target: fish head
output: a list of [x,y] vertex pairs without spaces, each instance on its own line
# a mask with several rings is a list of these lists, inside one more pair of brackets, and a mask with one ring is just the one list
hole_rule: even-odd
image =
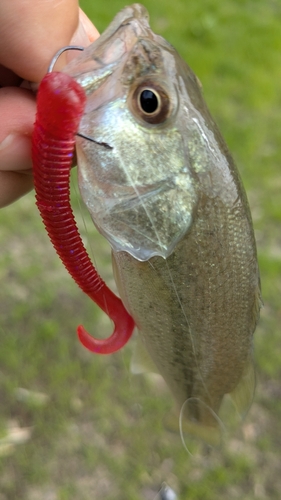
[[66,72],[75,78],[85,90],[87,97],[85,113],[81,121],[77,139],[78,176],[80,192],[96,226],[110,243],[114,251],[126,251],[139,261],[145,261],[156,255],[167,258],[192,224],[192,215],[197,202],[196,180],[190,167],[183,138],[182,125],[182,116],[184,105],[182,101],[182,79],[179,73],[179,57],[171,45],[161,37],[153,33],[149,25],[147,10],[137,3],[122,10],[99,38],[65,68]]

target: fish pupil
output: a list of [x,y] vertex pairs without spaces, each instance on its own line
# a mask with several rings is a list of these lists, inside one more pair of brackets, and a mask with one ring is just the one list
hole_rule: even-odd
[[157,96],[153,91],[149,89],[146,89],[141,92],[140,99],[140,104],[143,111],[148,114],[154,113],[157,110],[158,106],[158,100]]

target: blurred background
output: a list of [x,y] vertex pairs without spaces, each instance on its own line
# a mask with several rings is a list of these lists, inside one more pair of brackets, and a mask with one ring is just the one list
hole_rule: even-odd
[[[166,38],[176,47],[201,80],[206,101],[226,140],[239,168],[250,202],[257,241],[264,305],[255,337],[255,359],[257,374],[257,387],[254,403],[244,422],[229,438],[221,450],[200,454],[194,460],[186,453],[178,434],[171,434],[162,421],[174,404],[170,395],[155,379],[131,375],[129,370],[132,342],[120,353],[106,357],[92,355],[79,345],[75,331],[80,322],[95,335],[108,335],[112,328],[105,318],[74,284],[52,249],[35,206],[33,193],[0,212],[0,309],[1,315],[0,338],[0,500],[102,500],[154,500],[160,498],[159,491],[164,482],[183,500],[200,500],[244,499],[249,500],[280,499],[281,483],[281,386],[280,382],[281,352],[280,332],[281,318],[281,196],[281,147],[280,83],[281,75],[281,0],[172,0],[145,0],[144,4],[149,11],[152,29]],[[73,185],[73,203],[81,232],[100,271],[110,287],[114,287],[108,245],[96,232],[80,203],[74,178]],[[124,5],[122,0],[103,2],[83,0],[81,5],[101,32]]]

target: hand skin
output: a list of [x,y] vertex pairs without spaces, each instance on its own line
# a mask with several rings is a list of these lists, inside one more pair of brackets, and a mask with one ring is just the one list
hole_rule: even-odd
[[[39,83],[46,73],[51,60],[56,52],[63,46],[72,45],[88,46],[100,35],[87,17],[79,7],[78,0],[6,0],[0,0],[0,139],[0,208],[11,203],[32,189],[31,135],[35,119],[36,105],[36,98],[27,82]],[[56,65],[56,70],[62,68],[70,57],[73,57],[73,52],[67,52],[60,57]]]

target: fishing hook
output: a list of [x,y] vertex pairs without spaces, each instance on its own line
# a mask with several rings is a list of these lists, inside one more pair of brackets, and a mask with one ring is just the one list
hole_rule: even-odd
[[49,73],[53,72],[53,69],[57,61],[61,55],[63,53],[68,50],[73,50],[84,51],[84,47],[80,46],[65,46],[58,50],[57,52],[52,59],[50,65],[49,65],[47,73]]
[[81,239],[70,203],[70,173],[75,147],[75,139],[86,102],[86,95],[82,87],[71,77],[65,73],[52,71],[59,56],[66,50],[83,50],[83,48],[69,46],[64,48],[57,52],[50,65],[49,71],[43,79],[38,90],[36,120],[32,137],[32,154],[36,203],[49,236],[56,251],[70,274],[79,286],[114,322],[114,331],[108,339],[97,339],[93,337],[80,325],[77,330],[78,336],[82,344],[92,352],[103,354],[110,354],[120,349],[127,343],[131,336],[135,325],[134,321],[125,308],[121,300],[108,288],[99,275],[92,263]]

